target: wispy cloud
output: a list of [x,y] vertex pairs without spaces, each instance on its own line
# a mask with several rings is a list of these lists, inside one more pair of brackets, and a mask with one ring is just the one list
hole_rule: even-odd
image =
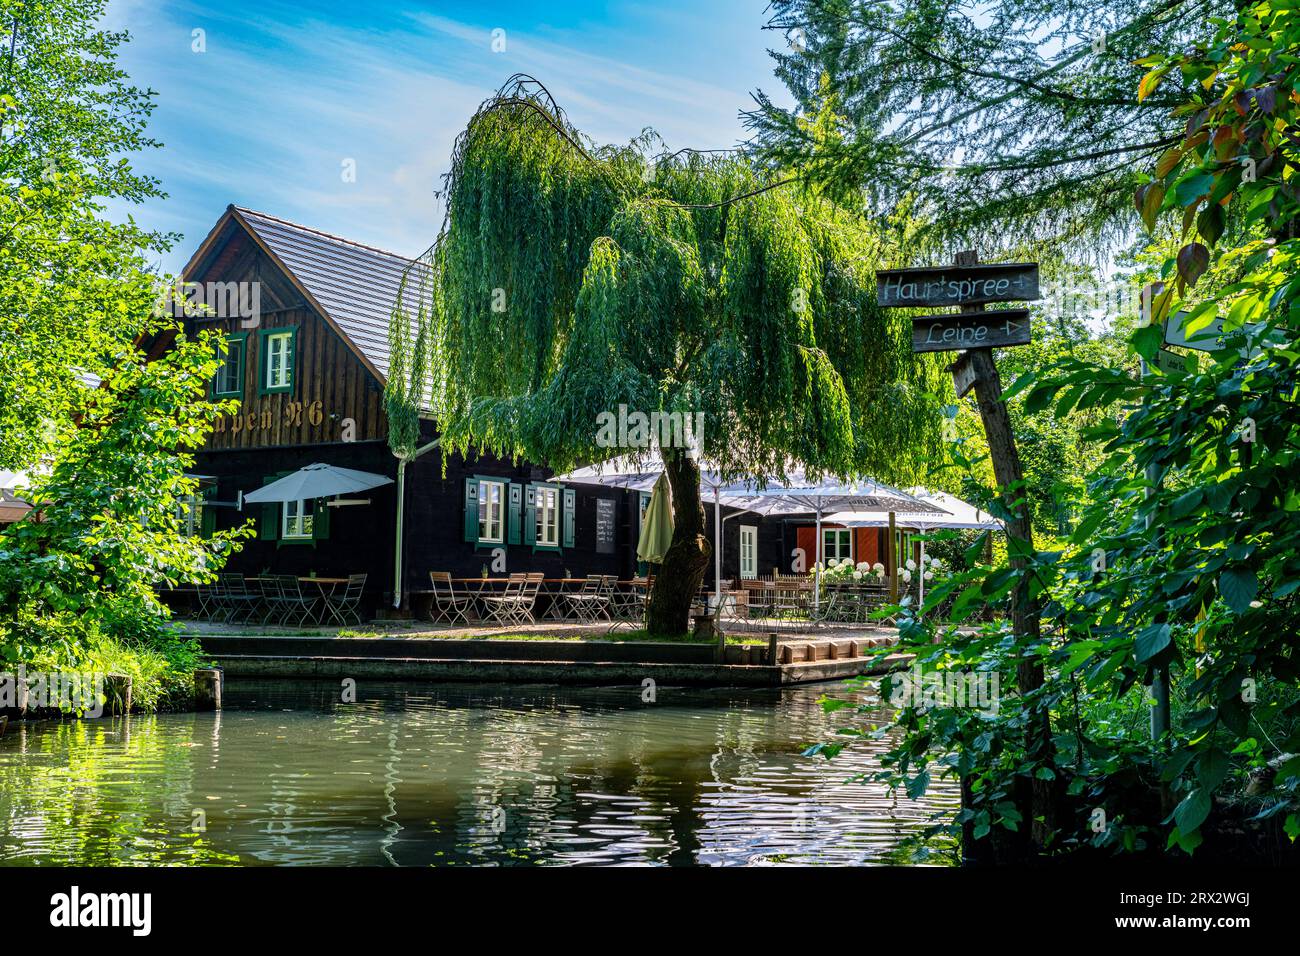
[[[169,5],[165,10],[133,0],[117,0],[109,17],[135,34],[124,62],[136,81],[160,92],[153,130],[166,145],[139,164],[162,179],[172,198],[133,212],[146,225],[185,234],[165,265],[177,269],[230,201],[411,255],[424,248],[436,232],[442,211],[435,195],[455,138],[478,104],[512,72],[529,72],[545,82],[577,126],[598,141],[622,142],[652,125],[674,146],[732,146],[744,135],[737,116],[755,85],[768,85],[759,16],[748,4],[721,4],[708,19],[687,2],[659,4],[651,18],[641,8],[618,9],[594,20],[586,3],[543,24],[501,8],[496,24],[470,9],[462,17],[379,7],[359,18],[355,4],[309,10],[295,4],[238,2],[235,6]],[[193,30],[204,30],[205,52],[193,52]],[[504,50],[494,51],[492,30],[504,29]],[[355,163],[355,181],[346,181],[344,163]],[[738,34],[738,17],[748,24],[749,35]]]

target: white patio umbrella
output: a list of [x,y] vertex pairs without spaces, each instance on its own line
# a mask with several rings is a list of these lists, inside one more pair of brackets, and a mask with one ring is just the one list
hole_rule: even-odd
[[821,567],[822,528],[824,515],[839,510],[905,511],[911,513],[943,513],[940,508],[908,493],[870,478],[845,481],[833,478],[813,480],[802,467],[789,468],[785,481],[761,483],[751,479],[728,483],[720,491],[735,501],[746,502],[771,501],[760,513],[769,514],[815,513],[816,518],[814,608],[819,607]]
[[359,492],[394,483],[392,479],[383,475],[319,463],[314,463],[243,496],[243,501],[247,503],[262,503],[281,502],[320,498]]
[[[947,493],[920,488],[909,489],[909,494],[942,510],[942,512],[895,512],[895,523],[897,527],[924,532],[936,529],[979,529],[1004,530],[1002,522],[961,499]],[[889,527],[889,512],[876,511],[845,511],[828,515],[825,522],[850,527]],[[925,543],[922,539],[920,553],[922,562],[921,575],[918,585],[920,602],[924,602],[924,575]],[[898,570],[891,569],[891,574]]]

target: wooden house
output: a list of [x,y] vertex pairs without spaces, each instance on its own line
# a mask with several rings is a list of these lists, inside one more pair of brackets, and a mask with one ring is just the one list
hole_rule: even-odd
[[[247,574],[282,573],[335,577],[366,571],[369,608],[410,607],[410,594],[428,588],[430,570],[466,577],[515,571],[541,571],[554,578],[609,572],[627,578],[637,571],[635,546],[645,495],[622,490],[554,483],[546,466],[429,452],[406,467],[401,551],[398,555],[396,485],[377,488],[351,499],[244,505],[241,496],[316,461],[396,478],[399,463],[389,449],[383,392],[389,365],[388,325],[400,278],[412,262],[404,257],[233,205],[225,211],[184,268],[181,280],[207,292],[203,299],[214,313],[186,317],[187,332],[218,329],[229,343],[225,363],[212,384],[212,395],[239,400],[238,411],[222,418],[196,458],[196,470],[205,480],[196,528],[208,532],[254,520],[257,532],[229,562],[226,569]],[[789,553],[803,541],[787,524],[744,515],[725,522],[724,577],[789,569]],[[422,443],[437,437],[434,421],[422,422]],[[395,571],[401,561],[401,593],[394,595]]]

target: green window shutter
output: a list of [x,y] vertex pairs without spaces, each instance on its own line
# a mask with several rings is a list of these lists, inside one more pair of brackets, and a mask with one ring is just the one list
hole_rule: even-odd
[[[261,516],[258,537],[262,540],[279,540],[280,536],[281,516],[281,507],[279,503],[273,502],[266,502],[261,507]],[[263,479],[263,486],[270,484],[289,473],[281,473],[267,476]]]
[[535,547],[536,539],[536,488],[530,484],[525,489],[523,528],[523,544]]
[[562,523],[561,546],[565,548],[572,548],[574,544],[576,501],[576,491],[569,489],[565,489],[561,491],[562,505]]
[[291,328],[291,335],[289,347],[289,387],[287,391],[292,394],[296,391],[298,383],[299,361],[298,336],[298,327]]
[[315,508],[313,515],[313,539],[317,541],[329,540],[331,515],[332,509],[327,506],[327,499],[316,499]]
[[465,489],[464,539],[468,542],[478,544],[479,525],[478,500],[479,487],[477,478],[469,477],[464,479]]
[[507,514],[508,526],[507,543],[513,545],[519,545],[521,541],[521,528],[522,518],[523,486],[517,483],[510,482],[507,487],[507,496],[508,510]]
[[216,531],[216,509],[205,504],[215,498],[216,486],[211,486],[202,492],[201,497],[202,503],[200,513],[200,537],[210,539]]
[[243,397],[245,385],[249,333],[231,333],[226,336],[227,360],[232,353],[238,361],[234,362],[236,370],[236,386],[232,389],[226,389],[224,380],[224,364],[218,371],[211,388],[213,397]]

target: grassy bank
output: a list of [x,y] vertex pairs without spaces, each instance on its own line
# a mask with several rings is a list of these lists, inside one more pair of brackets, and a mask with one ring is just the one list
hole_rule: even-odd
[[205,657],[197,642],[165,628],[149,638],[118,637],[93,633],[77,644],[61,642],[33,647],[24,647],[16,654],[10,653],[0,669],[13,671],[20,665],[29,673],[52,672],[91,674],[122,674],[131,677],[133,706],[142,711],[162,711],[180,709],[190,705],[193,692],[193,671],[204,665]]

